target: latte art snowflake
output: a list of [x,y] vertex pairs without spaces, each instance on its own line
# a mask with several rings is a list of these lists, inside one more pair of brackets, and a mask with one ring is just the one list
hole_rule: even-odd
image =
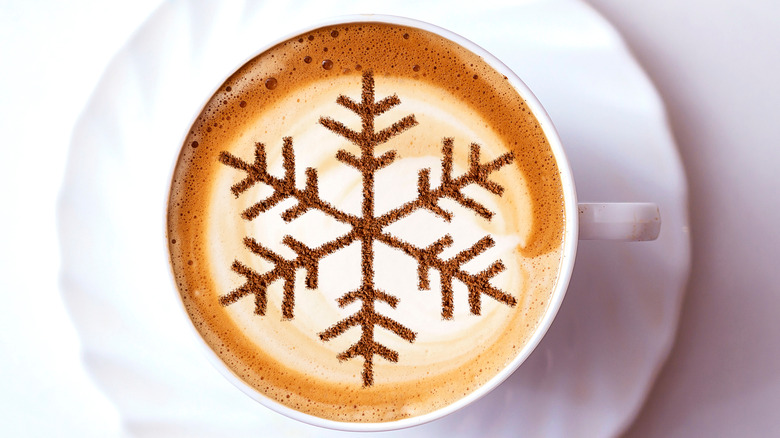
[[320,260],[358,240],[361,244],[361,283],[358,289],[344,294],[337,301],[341,308],[359,300],[362,305],[356,313],[336,323],[318,334],[323,342],[343,335],[349,329],[356,326],[361,328],[361,338],[338,356],[339,361],[363,357],[362,384],[369,387],[374,383],[373,369],[374,357],[378,355],[391,362],[398,362],[399,353],[375,341],[374,330],[378,326],[411,343],[417,336],[411,329],[378,312],[374,306],[379,300],[396,309],[398,298],[378,289],[374,283],[375,269],[374,241],[403,252],[417,261],[418,289],[430,290],[429,272],[432,268],[439,272],[441,287],[441,316],[445,319],[453,319],[453,281],[457,279],[466,286],[471,314],[481,314],[481,297],[486,295],[510,307],[517,305],[515,298],[491,285],[490,280],[506,268],[500,259],[479,273],[471,274],[461,267],[494,245],[493,237],[486,235],[470,247],[449,258],[441,257],[443,250],[455,242],[448,233],[427,247],[417,247],[385,231],[386,227],[418,210],[425,210],[449,222],[454,215],[440,206],[438,201],[447,198],[489,221],[494,214],[488,208],[463,194],[462,190],[469,185],[477,185],[497,196],[502,196],[503,186],[489,180],[490,174],[513,162],[513,154],[507,153],[481,165],[480,146],[471,143],[468,170],[461,176],[453,176],[453,138],[444,138],[442,142],[442,174],[437,186],[431,186],[430,169],[419,170],[417,198],[379,216],[375,215],[375,174],[396,161],[397,155],[394,149],[376,157],[375,148],[419,124],[413,115],[408,115],[387,128],[375,131],[374,118],[401,103],[396,94],[375,102],[374,75],[369,71],[362,74],[362,101],[356,102],[341,94],[335,102],[361,116],[362,130],[357,132],[328,117],[320,117],[319,124],[358,146],[362,154],[357,156],[342,149],[335,155],[339,161],[361,173],[362,183],[362,209],[360,217],[344,212],[320,198],[317,169],[307,168],[305,188],[297,188],[295,180],[295,156],[292,137],[284,137],[282,147],[284,177],[276,177],[267,172],[265,144],[257,143],[253,162],[248,162],[223,151],[218,158],[223,164],[245,172],[247,176],[231,187],[231,192],[237,197],[256,184],[261,183],[273,188],[273,194],[242,212],[242,219],[250,221],[286,199],[294,199],[298,203],[282,213],[282,218],[289,223],[312,209],[317,210],[351,227],[348,233],[316,247],[310,247],[287,234],[282,242],[296,254],[294,258],[286,259],[249,236],[244,238],[244,244],[248,250],[271,263],[273,267],[269,272],[259,273],[236,260],[231,269],[247,279],[242,286],[219,298],[221,305],[228,306],[249,295],[255,296],[255,314],[263,316],[266,311],[268,286],[277,281],[283,281],[282,315],[288,319],[294,318],[295,298],[295,272],[304,268],[306,289],[317,289]]

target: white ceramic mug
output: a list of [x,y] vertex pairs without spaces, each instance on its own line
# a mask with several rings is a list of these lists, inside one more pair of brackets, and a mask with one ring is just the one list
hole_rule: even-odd
[[640,241],[656,239],[660,231],[660,215],[657,205],[650,203],[578,203],[572,173],[561,142],[553,124],[543,107],[522,80],[500,61],[474,43],[456,34],[431,24],[403,17],[375,15],[355,15],[333,18],[299,30],[281,38],[257,51],[249,59],[290,38],[321,27],[359,22],[374,22],[394,24],[420,29],[437,34],[479,55],[497,71],[505,75],[518,94],[523,97],[544,131],[557,162],[564,194],[565,218],[564,245],[561,265],[557,282],[546,311],[536,330],[526,344],[508,365],[480,388],[451,404],[426,414],[390,422],[374,423],[350,423],[324,419],[294,410],[266,397],[234,375],[204,342],[202,344],[213,364],[229,381],[252,398],[267,407],[296,420],[322,427],[348,431],[381,431],[405,428],[435,420],[458,410],[478,400],[502,383],[525,361],[544,336],[556,315],[565,295],[574,266],[578,240],[601,240]]

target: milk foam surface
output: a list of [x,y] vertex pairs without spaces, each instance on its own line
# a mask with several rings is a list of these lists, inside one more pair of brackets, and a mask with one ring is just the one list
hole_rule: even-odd
[[[218,91],[194,125],[182,151],[172,185],[168,219],[172,265],[185,306],[202,336],[235,374],[267,396],[302,412],[342,421],[389,421],[429,412],[456,401],[484,384],[518,354],[539,323],[557,279],[563,231],[561,186],[554,160],[541,130],[511,86],[478,57],[452,43],[424,31],[379,24],[360,23],[314,31],[269,50],[238,71]],[[496,214],[488,221],[449,199],[439,205],[454,214],[450,223],[422,209],[387,227],[385,231],[418,247],[426,247],[448,233],[454,242],[440,257],[451,258],[488,234],[497,243],[463,267],[476,274],[500,259],[507,268],[490,280],[493,286],[513,296],[518,303],[511,307],[483,295],[480,315],[470,314],[466,286],[455,281],[453,318],[443,319],[438,272],[430,268],[430,290],[419,290],[416,259],[375,241],[375,280],[377,288],[400,299],[396,307],[377,302],[377,311],[417,333],[412,343],[382,329],[375,330],[376,341],[399,353],[398,363],[375,359],[373,386],[361,386],[361,357],[340,361],[336,357],[361,338],[359,326],[325,343],[317,334],[360,309],[359,301],[340,308],[336,300],[361,284],[360,240],[327,256],[320,261],[318,288],[306,289],[304,269],[296,271],[294,318],[282,317],[282,281],[270,285],[266,314],[256,315],[252,295],[224,307],[217,300],[242,285],[246,279],[231,269],[234,259],[262,274],[275,266],[245,248],[243,238],[250,236],[283,257],[294,258],[296,254],[281,242],[287,234],[313,248],[348,232],[351,227],[315,210],[287,223],[280,214],[297,203],[289,198],[250,221],[241,218],[241,212],[274,193],[269,186],[257,184],[237,198],[229,190],[247,174],[218,162],[218,153],[226,151],[251,163],[257,142],[265,143],[269,173],[282,177],[282,138],[292,137],[298,188],[305,186],[304,168],[318,169],[320,197],[346,213],[361,215],[362,174],[334,158],[340,148],[359,156],[360,149],[317,123],[324,115],[360,132],[360,117],[335,102],[342,94],[359,103],[361,95],[361,69],[374,72],[377,100],[396,94],[402,102],[374,120],[377,132],[412,113],[419,124],[377,147],[376,156],[395,149],[396,161],[376,173],[376,216],[415,199],[419,170],[429,167],[432,184],[441,180],[443,137],[454,139],[454,176],[467,172],[470,144],[479,144],[483,163],[513,151],[516,161],[491,174],[489,179],[505,188],[501,197],[473,185],[463,192]],[[327,71],[316,61],[325,56],[335,66]],[[273,90],[264,85],[272,74],[276,81]],[[459,86],[446,75],[464,78]]]

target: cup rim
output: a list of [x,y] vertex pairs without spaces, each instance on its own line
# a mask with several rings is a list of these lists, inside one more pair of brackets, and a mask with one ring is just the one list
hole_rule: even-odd
[[[561,305],[570,281],[576,255],[578,239],[578,216],[576,192],[572,172],[556,129],[545,109],[527,85],[507,66],[484,48],[456,33],[425,21],[401,16],[380,14],[350,14],[327,18],[300,28],[262,46],[240,62],[224,76],[228,77],[256,56],[293,37],[327,26],[354,23],[382,23],[399,25],[429,31],[460,45],[481,57],[493,68],[504,75],[512,86],[523,98],[544,132],[556,160],[561,180],[564,202],[564,228],[563,247],[557,282],[550,298],[548,307],[533,334],[513,360],[487,382],[474,391],[446,406],[421,415],[387,422],[350,422],[327,419],[290,408],[268,397],[246,383],[231,370],[207,344],[194,325],[180,297],[176,298],[188,321],[190,329],[212,365],[232,384],[252,399],[273,411],[304,423],[335,430],[361,432],[377,432],[403,429],[427,423],[442,418],[463,408],[478,400],[500,385],[520,367],[540,343],[551,325]],[[218,89],[219,83],[207,96],[192,118],[191,123],[196,119],[209,99]],[[169,265],[170,279],[177,294],[172,266]],[[170,195],[170,190],[166,198],[165,211],[167,211]],[[176,166],[174,161],[170,174],[171,180]],[[164,235],[168,238],[166,225]],[[185,138],[179,143],[184,144]]]

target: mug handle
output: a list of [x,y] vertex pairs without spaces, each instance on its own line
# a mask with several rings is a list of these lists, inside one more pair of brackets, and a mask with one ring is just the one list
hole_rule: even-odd
[[579,240],[647,241],[656,240],[660,231],[661,220],[658,205],[653,203],[578,203],[579,215]]

